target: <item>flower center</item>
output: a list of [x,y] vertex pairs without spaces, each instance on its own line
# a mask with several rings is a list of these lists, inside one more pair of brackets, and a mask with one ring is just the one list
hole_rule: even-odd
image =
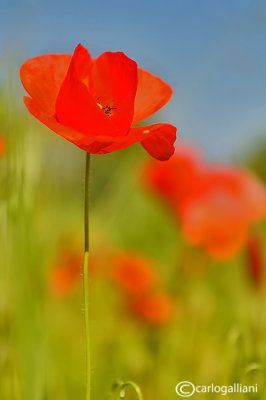
[[118,103],[114,103],[114,101],[113,99],[109,100],[104,104],[101,98],[99,97],[97,97],[96,105],[97,103],[97,105],[109,118],[114,114],[114,110],[118,109],[116,108],[118,107],[113,107],[119,104]]

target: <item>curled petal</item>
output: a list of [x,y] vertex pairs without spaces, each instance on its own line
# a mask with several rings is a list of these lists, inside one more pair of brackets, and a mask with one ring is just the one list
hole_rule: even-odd
[[[161,161],[165,161],[169,159],[174,153],[175,149],[174,144],[176,140],[176,131],[177,131],[175,127],[169,124],[156,124],[151,126],[141,127],[141,128],[143,134],[146,134],[146,137],[141,141],[142,145],[149,154],[153,157]],[[132,128],[132,130],[138,129],[139,131],[140,128]]]
[[[133,128],[131,128],[128,135],[111,138],[106,136],[97,137],[98,143],[103,145],[98,147],[99,151],[94,154],[104,154],[122,149],[136,143],[140,142],[150,155],[162,161],[169,159],[174,152],[175,149],[173,145],[176,138],[176,129],[174,126],[167,124],[155,124],[155,125]],[[91,145],[89,148],[84,141],[84,144],[79,143],[78,146],[91,153]]]

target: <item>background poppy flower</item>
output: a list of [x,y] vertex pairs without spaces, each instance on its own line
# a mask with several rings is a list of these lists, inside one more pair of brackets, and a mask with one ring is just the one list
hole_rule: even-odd
[[113,279],[127,292],[131,294],[142,293],[147,290],[151,288],[155,283],[157,279],[155,271],[149,260],[145,259],[145,258],[138,255],[126,253],[120,253],[114,257],[112,270],[111,273]]
[[184,203],[192,196],[194,196],[201,188],[201,181],[205,171],[205,164],[203,158],[198,150],[192,146],[181,143],[176,148],[174,156],[166,163],[160,163],[154,160],[151,161],[146,164],[143,170],[143,181],[146,186],[162,198],[173,210],[180,209]]
[[5,143],[4,139],[0,137],[0,157],[4,154],[5,148]]
[[226,258],[232,256],[246,244],[248,236],[249,227],[252,222],[263,218],[266,214],[266,191],[264,185],[250,172],[242,169],[229,166],[208,166],[198,150],[192,146],[182,144],[177,147],[175,154],[168,162],[163,164],[153,160],[144,167],[143,179],[146,186],[161,197],[170,208],[175,217],[180,221],[183,233],[190,244],[203,246],[209,254],[217,258]]
[[181,220],[183,231],[188,240],[192,244],[201,245],[213,256],[219,258],[226,258],[232,256],[246,244],[247,240],[250,223],[264,217],[266,213],[266,193],[264,185],[254,176],[250,173],[233,167],[216,167],[208,169],[200,193],[185,204],[182,211]]
[[[69,242],[63,244],[58,250],[55,256],[49,278],[50,284],[51,293],[58,297],[63,297],[68,295],[72,292],[76,285],[79,280],[81,281],[82,271],[82,266],[83,262],[81,249],[83,247]],[[96,265],[97,263],[95,258],[91,256],[89,262],[89,272],[91,276],[97,267]]]
[[51,290],[54,295],[58,297],[62,297],[66,296],[70,294],[74,287],[78,277],[81,273],[81,270],[76,268],[76,265],[67,265],[61,266],[56,267],[51,271],[50,280],[50,284]]
[[82,45],[77,45],[73,56],[52,54],[40,56],[30,59],[23,64],[20,71],[21,80],[30,97],[25,97],[24,101],[30,113],[53,131],[89,153],[103,154],[124,148],[135,143],[140,142],[150,155],[160,160],[167,160],[174,152],[174,143],[176,139],[176,128],[168,124],[157,124],[139,127],[131,127],[156,112],[168,102],[172,94],[172,88],[159,78],[139,68],[136,63],[121,52],[113,53],[107,51],[94,60]]
[[173,316],[174,309],[174,305],[172,300],[167,294],[163,293],[155,293],[151,294],[147,294],[133,298],[132,303],[132,309],[139,317],[143,319],[147,322],[152,324],[159,325],[164,324],[170,321]]
[[202,188],[204,192],[212,191],[216,187],[216,193],[230,193],[238,203],[238,212],[242,214],[242,218],[252,221],[262,218],[266,215],[266,192],[265,187],[261,181],[253,174],[250,171],[230,166],[213,166],[207,170],[206,177]]
[[183,233],[188,241],[192,245],[202,245],[210,255],[216,258],[226,258],[235,254],[246,242],[248,234],[246,222],[242,220],[241,216],[237,211],[237,203],[229,196],[225,194],[222,205],[220,200],[212,193],[208,193],[205,197],[196,198],[192,201],[186,204],[181,219]]

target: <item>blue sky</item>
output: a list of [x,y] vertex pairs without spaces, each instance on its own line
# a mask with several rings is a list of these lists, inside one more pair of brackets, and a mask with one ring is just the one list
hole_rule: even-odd
[[158,116],[158,122],[171,122],[177,125],[181,138],[195,141],[203,147],[213,159],[225,159],[236,156],[249,149],[266,130],[266,7],[264,1],[256,0],[132,0],[103,0],[97,1],[69,0],[0,0],[0,55],[16,51],[21,60],[38,54],[56,52],[72,52],[76,44],[80,42],[87,47],[94,57],[104,51],[123,51],[141,66],[162,77],[172,85],[174,92],[173,100]]

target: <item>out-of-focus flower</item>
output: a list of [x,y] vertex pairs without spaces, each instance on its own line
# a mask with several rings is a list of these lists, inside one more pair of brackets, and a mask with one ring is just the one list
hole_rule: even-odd
[[182,231],[190,244],[202,246],[212,257],[223,258],[231,257],[246,244],[251,223],[266,216],[266,191],[265,187],[252,173],[239,168],[218,166],[208,166],[194,149],[186,146],[179,146],[171,160],[163,165],[153,160],[145,169],[144,177],[147,185],[164,199],[177,219],[181,222]]
[[132,310],[142,319],[149,323],[156,325],[161,325],[166,323],[170,321],[173,316],[174,310],[174,304],[172,299],[166,294],[161,292],[159,293],[153,293],[135,297],[132,300]]
[[174,156],[166,163],[160,163],[154,160],[145,165],[143,173],[143,180],[145,185],[151,190],[160,196],[167,204],[171,206],[174,211],[180,210],[185,202],[189,200],[189,198],[196,195],[201,188],[201,182],[204,176],[205,170],[205,163],[199,151],[190,145],[182,144],[178,144]]
[[141,256],[135,254],[127,253],[120,253],[115,255],[113,259],[113,265],[111,273],[113,278],[127,293],[132,294],[142,293],[148,290],[155,284],[157,279],[155,271],[151,262],[145,258]]
[[[80,279],[82,272],[83,259],[82,254],[82,246],[78,246],[74,244],[67,243],[60,247],[56,255],[55,256],[49,278],[50,282],[50,287],[52,294],[58,297],[63,297],[69,295],[74,289],[76,285]],[[95,258],[90,257],[89,262],[89,269],[90,275],[93,273],[96,267],[96,263]]]
[[115,53],[107,52],[94,59],[82,45],[77,45],[73,56],[53,54],[40,56],[30,59],[23,64],[20,71],[21,80],[30,97],[25,97],[24,102],[31,114],[56,133],[90,153],[103,154],[124,148],[135,143],[140,142],[150,155],[160,160],[167,160],[174,152],[174,144],[176,137],[176,128],[168,124],[160,124],[138,127],[131,127],[153,114],[168,102],[172,94],[172,88],[159,78],[142,69],[138,68],[137,64],[123,53],[119,52]]
[[263,217],[266,215],[266,192],[265,185],[253,174],[250,171],[230,166],[216,166],[208,168],[203,188],[203,192],[206,192],[215,190],[217,196],[222,200],[225,193],[230,193],[238,203],[239,212],[243,215],[243,219],[254,221]]
[[150,260],[142,256],[132,253],[121,252],[112,257],[112,263],[111,276],[115,281],[122,288],[126,295],[126,302],[129,306],[129,310],[139,317],[143,320],[151,324],[158,325],[168,322],[173,317],[173,300],[165,293],[158,291],[157,285],[158,283],[158,276],[153,265]]
[[206,175],[203,183],[201,192],[196,196],[185,203],[182,210],[181,219],[182,228],[185,235],[189,242],[194,245],[200,245],[204,247],[211,256],[218,258],[227,258],[232,256],[246,244],[248,237],[249,227],[251,223],[265,216],[266,212],[266,191],[262,183],[254,176],[248,172],[234,168],[228,168],[220,167],[212,168],[211,166]]
[[251,278],[256,287],[259,288],[263,285],[265,277],[265,265],[264,260],[261,243],[258,237],[257,236],[253,236],[248,240],[247,247],[247,262],[249,275]]
[[5,142],[3,138],[1,136],[0,139],[0,157],[4,154],[5,148]]
[[79,270],[74,266],[63,266],[61,267],[56,267],[52,270],[50,278],[51,290],[53,294],[59,297],[68,295],[72,290],[76,282],[77,278],[77,276],[82,272]]
[[81,274],[82,270],[82,256],[79,255],[83,253],[75,249],[77,248],[64,245],[59,249],[54,261],[53,266],[50,273],[50,284],[51,290],[53,294],[59,297],[68,295],[73,289],[77,281]]

